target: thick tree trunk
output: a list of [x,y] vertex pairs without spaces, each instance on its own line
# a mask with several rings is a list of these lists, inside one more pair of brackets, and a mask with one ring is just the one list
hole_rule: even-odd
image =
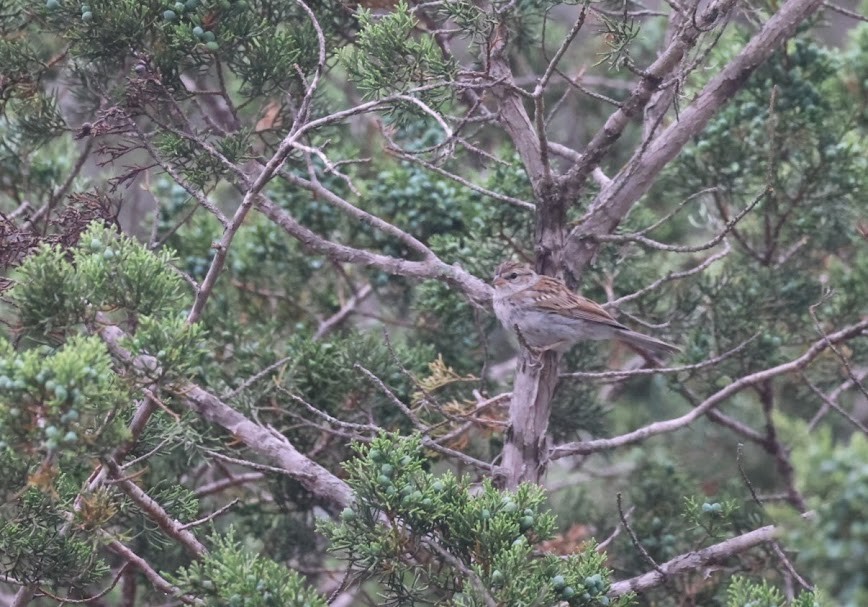
[[544,474],[548,459],[549,444],[548,429],[552,398],[557,384],[560,355],[554,352],[547,352],[539,359],[532,353],[523,348],[520,363],[517,370],[509,413],[510,422],[503,451],[503,469],[506,476],[506,486],[511,489],[523,482],[538,483]]

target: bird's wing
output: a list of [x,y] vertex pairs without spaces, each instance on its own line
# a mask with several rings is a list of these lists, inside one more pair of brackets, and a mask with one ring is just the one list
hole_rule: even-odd
[[627,329],[624,325],[615,320],[606,310],[596,303],[572,292],[558,281],[546,276],[542,276],[537,284],[538,289],[534,289],[538,294],[540,290],[546,295],[536,297],[536,303],[541,309],[579,320],[604,324],[614,328]]

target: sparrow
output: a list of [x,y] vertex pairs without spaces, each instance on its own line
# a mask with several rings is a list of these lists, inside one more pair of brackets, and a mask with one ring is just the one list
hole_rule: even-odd
[[641,333],[633,331],[616,320],[600,305],[573,292],[561,280],[538,274],[525,264],[508,261],[500,265],[493,280],[494,291],[493,306],[496,316],[508,331],[517,332],[526,345],[540,351],[554,350],[563,354],[579,341],[588,340],[617,340],[655,360],[679,351],[678,347]]

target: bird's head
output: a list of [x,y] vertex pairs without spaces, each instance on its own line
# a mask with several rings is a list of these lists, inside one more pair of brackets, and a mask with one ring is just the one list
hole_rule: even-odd
[[501,264],[496,271],[494,276],[493,285],[497,292],[508,294],[520,291],[534,284],[539,277],[529,265],[512,261],[508,261]]

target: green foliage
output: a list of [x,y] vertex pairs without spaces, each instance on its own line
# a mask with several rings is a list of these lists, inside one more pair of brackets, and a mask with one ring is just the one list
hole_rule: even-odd
[[[486,605],[486,594],[500,604],[516,605],[549,604],[562,600],[573,606],[630,605],[630,597],[615,599],[605,596],[610,584],[605,555],[590,546],[564,560],[552,555],[534,556],[536,545],[552,537],[555,527],[554,516],[544,510],[545,494],[541,488],[526,483],[513,492],[498,491],[490,481],[484,481],[479,492],[471,491],[468,482],[449,473],[438,476],[425,471],[426,462],[421,438],[381,434],[368,445],[356,446],[357,456],[345,465],[357,502],[343,511],[340,523],[323,523],[333,547],[360,575],[381,577],[391,600],[418,601],[434,593],[443,597],[449,605]],[[404,557],[422,548],[444,556],[445,570],[433,569]]]
[[639,23],[631,19],[612,18],[600,12],[601,24],[601,31],[604,35],[608,47],[604,52],[600,53],[602,57],[598,63],[607,62],[611,68],[617,69],[631,62],[630,53],[630,45],[640,34],[640,27]]
[[27,446],[36,447],[46,456],[60,449],[69,453],[96,454],[105,452],[124,436],[122,426],[112,419],[119,408],[127,404],[128,394],[112,370],[111,360],[104,344],[96,337],[75,337],[56,351],[46,346],[16,353],[7,342],[0,341],[0,448],[23,449]]
[[[785,50],[757,70],[740,96],[740,103],[728,106],[708,126],[701,141],[687,150],[679,162],[678,178],[688,180],[697,188],[719,185],[736,200],[755,197],[769,174],[774,192],[762,205],[759,216],[767,218],[779,233],[773,241],[761,242],[768,234],[759,231],[760,223],[748,224],[744,229],[749,243],[769,258],[779,252],[767,247],[785,248],[808,233],[814,237],[813,246],[839,247],[846,243],[855,208],[851,202],[856,193],[865,188],[866,163],[863,139],[858,136],[854,107],[848,98],[830,93],[839,83],[844,66],[842,56],[804,37],[791,40]],[[798,217],[791,221],[780,221],[785,213],[792,213],[799,209]]]
[[781,591],[765,581],[754,582],[745,577],[736,576],[728,586],[726,607],[785,607],[789,605],[793,607],[822,607],[823,603],[819,599],[814,592],[809,591],[801,592],[792,603],[788,603]]
[[738,505],[734,500],[714,501],[704,501],[700,504],[698,499],[688,495],[685,499],[684,517],[693,525],[701,529],[710,539],[721,539],[724,531],[728,531],[731,526],[731,519],[738,509]]
[[20,321],[23,326],[39,330],[46,334],[51,333],[56,326],[62,327],[77,322],[79,318],[79,307],[74,297],[70,297],[79,287],[71,264],[67,261],[65,253],[59,247],[44,245],[19,268],[17,274],[18,288],[14,288],[10,296],[17,306]]
[[72,262],[61,248],[44,245],[17,269],[16,285],[9,295],[17,308],[22,326],[45,335],[92,318],[96,312],[116,313],[122,309],[129,315],[141,314],[147,316],[179,314],[182,301],[182,280],[171,271],[172,252],[165,250],[154,254],[129,237],[95,223],[82,234],[78,244],[72,252]]
[[462,0],[448,0],[443,2],[440,10],[457,24],[464,35],[469,37],[477,44],[481,43],[490,33],[490,31],[494,24],[487,13],[479,7],[470,2]]
[[[412,393],[416,388],[413,377],[423,374],[435,354],[426,346],[412,347],[397,345],[392,353],[382,337],[351,333],[345,336],[318,342],[297,334],[287,345],[287,351],[292,360],[282,374],[280,398],[287,410],[318,423],[321,421],[302,406],[287,398],[286,393],[296,394],[323,412],[360,423],[365,423],[373,417],[381,427],[392,429],[409,429],[409,421],[394,404],[391,397],[362,372],[362,368],[377,376],[395,397],[406,403],[410,403]],[[274,424],[279,428],[288,427],[287,434],[304,446],[315,437],[298,430],[296,422],[279,412]],[[342,446],[329,451],[325,458],[336,463],[346,456],[347,450]],[[409,372],[410,376],[401,370],[401,366]]]
[[[416,24],[407,4],[401,1],[389,15],[375,20],[369,11],[360,10],[358,14],[360,32],[353,46],[340,53],[341,61],[355,84],[366,97],[383,97],[395,92],[402,92],[410,88],[446,82],[453,77],[456,67],[439,49],[433,36],[426,34],[414,34]],[[447,87],[429,89],[421,93],[419,97],[436,107],[446,102],[451,95]],[[414,105],[405,103],[404,109],[415,113],[420,111]]]
[[827,589],[838,605],[855,607],[868,601],[868,577],[864,565],[864,556],[868,550],[868,529],[863,512],[868,493],[868,468],[864,465],[868,458],[868,440],[863,434],[854,433],[847,442],[836,443],[829,428],[820,428],[813,431],[809,439],[798,442],[793,452],[793,464],[796,471],[799,488],[803,493],[813,515],[805,521],[791,515],[785,517],[790,530],[788,536],[789,544],[798,550],[796,563],[812,572],[812,576],[820,587]]
[[73,531],[49,496],[38,489],[27,488],[16,505],[4,504],[0,505],[0,566],[4,574],[25,583],[39,583],[63,585],[85,585],[99,579],[109,571],[107,564],[98,556],[96,538],[90,534]]
[[[462,192],[454,182],[435,175],[415,164],[403,162],[380,171],[372,181],[368,195],[380,215],[387,217],[423,242],[428,242],[434,235],[461,233],[466,230],[466,222],[473,217],[477,217],[482,206],[468,200],[467,192]],[[377,233],[373,239],[383,251],[391,255],[409,257],[410,253],[404,245]],[[421,208],[418,201],[425,198],[425,204]]]
[[215,535],[211,537],[213,548],[206,557],[178,570],[172,579],[184,592],[190,592],[203,598],[205,605],[216,607],[326,607],[326,600],[309,586],[299,574],[276,562],[252,553],[244,548],[235,537],[235,533],[231,529],[225,536]]
[[[272,93],[276,90],[286,90],[293,84],[298,84],[297,66],[307,72],[316,62],[316,56],[313,52],[317,45],[316,36],[311,28],[273,31],[269,28],[260,28],[260,34],[244,40],[244,60],[235,62],[233,66],[244,82],[243,94],[253,96]],[[263,71],[261,66],[267,66],[267,70]]]
[[164,381],[167,377],[174,380],[188,376],[202,361],[205,354],[202,348],[204,332],[200,324],[189,325],[183,317],[178,317],[159,320],[149,316],[143,316],[138,319],[138,326],[134,337],[131,337],[126,344],[133,355],[148,354],[155,357],[157,365],[154,369],[140,369],[149,381]]

